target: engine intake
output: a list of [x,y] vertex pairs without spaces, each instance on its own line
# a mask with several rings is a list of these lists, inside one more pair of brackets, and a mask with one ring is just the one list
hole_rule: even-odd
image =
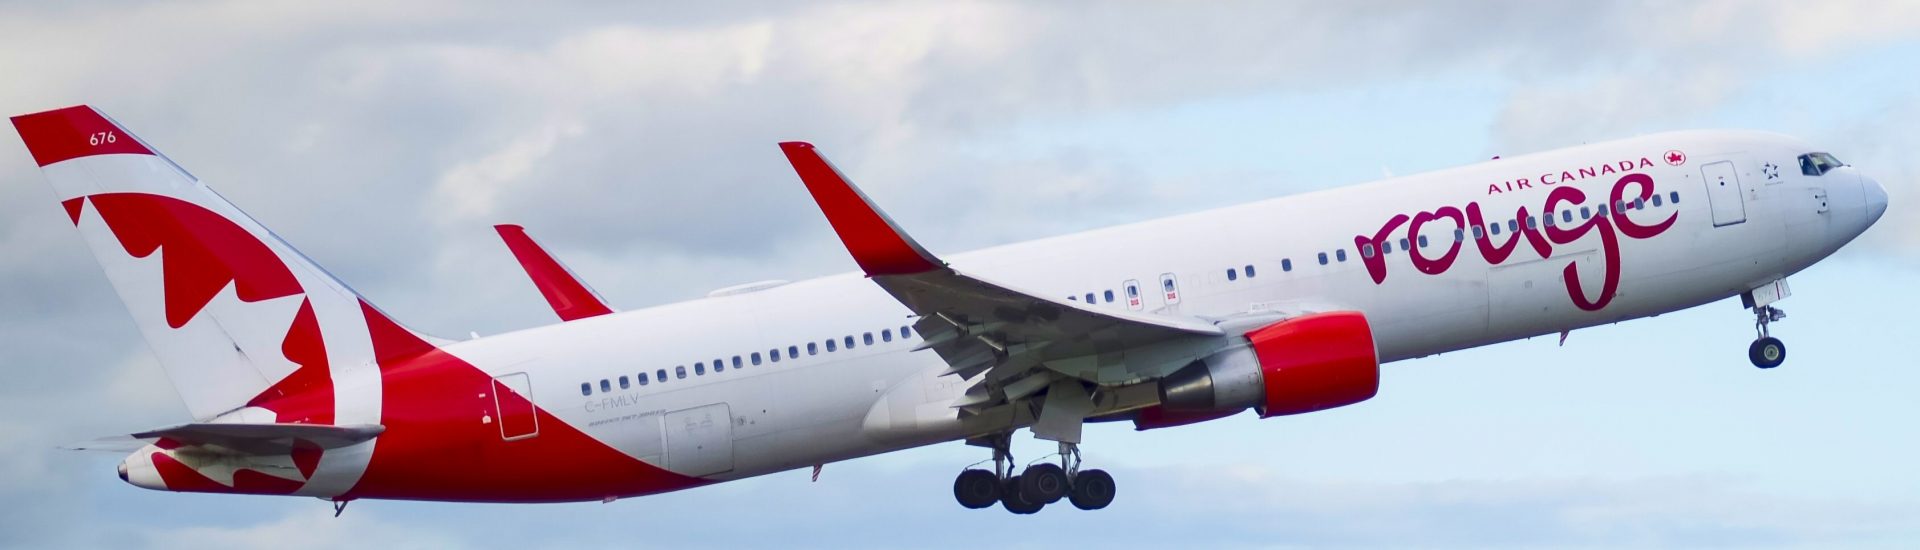
[[[1378,391],[1378,356],[1369,324],[1360,312],[1330,312],[1303,316],[1280,321],[1245,334],[1249,345],[1227,350],[1188,365],[1161,381],[1159,410],[1143,411],[1143,417],[1209,419],[1252,407],[1262,418],[1318,411],[1356,403],[1373,397]],[[1155,421],[1156,427],[1181,423]]]

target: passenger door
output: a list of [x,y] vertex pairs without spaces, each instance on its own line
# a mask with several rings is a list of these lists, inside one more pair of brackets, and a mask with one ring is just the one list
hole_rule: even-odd
[[1711,209],[1715,227],[1724,226],[1741,223],[1746,220],[1745,203],[1745,193],[1733,161],[1720,161],[1703,165],[1701,169]]
[[521,372],[503,375],[493,378],[490,392],[494,407],[494,418],[499,427],[502,439],[508,441],[531,438],[538,435],[538,422],[530,387],[530,380],[527,373]]

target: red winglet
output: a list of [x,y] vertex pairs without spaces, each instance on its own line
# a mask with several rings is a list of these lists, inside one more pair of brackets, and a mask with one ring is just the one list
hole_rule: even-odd
[[133,154],[154,155],[152,151],[131,135],[88,106],[82,105],[12,117],[12,122],[37,164],[42,167],[70,159],[103,154]]
[[528,275],[556,313],[564,322],[611,313],[612,309],[597,295],[556,259],[539,246],[519,225],[502,224],[494,227]]
[[856,187],[815,150],[813,145],[802,142],[784,142],[779,145],[844,244],[868,276],[897,275],[920,273],[944,267],[943,263],[927,252],[882,212]]

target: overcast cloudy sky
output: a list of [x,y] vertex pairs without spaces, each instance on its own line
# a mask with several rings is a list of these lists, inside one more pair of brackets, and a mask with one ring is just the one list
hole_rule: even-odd
[[622,308],[668,303],[739,282],[824,275],[853,268],[773,144],[812,140],[933,250],[951,252],[1642,133],[1692,127],[1760,128],[1806,137],[1887,184],[1893,205],[1878,226],[1838,255],[1794,278],[1791,317],[1775,329],[1794,349],[1787,367],[1762,373],[1745,362],[1752,319],[1733,302],[1575,333],[1563,348],[1543,338],[1388,365],[1378,399],[1327,413],[1260,422],[1244,416],[1177,430],[1136,433],[1112,424],[1092,428],[1086,456],[1119,477],[1121,499],[1101,514],[1051,508],[1034,517],[961,509],[950,501],[951,475],[984,455],[956,443],[828,466],[818,484],[801,471],[614,504],[520,506],[358,501],[338,520],[321,500],[169,494],[132,488],[112,475],[118,456],[57,451],[55,445],[186,420],[186,414],[22,146],[0,146],[0,546],[316,549],[363,541],[390,547],[572,548],[620,547],[1515,546],[1913,547],[1920,544],[1920,363],[1912,355],[1920,296],[1920,3],[1851,1],[1052,3],[466,3],[348,2],[0,3],[0,115],[89,103],[114,116],[399,318],[437,334],[500,333],[554,320],[488,225],[521,222]]

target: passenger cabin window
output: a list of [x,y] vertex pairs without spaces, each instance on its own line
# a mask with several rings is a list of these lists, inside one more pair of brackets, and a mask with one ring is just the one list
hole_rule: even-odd
[[731,359],[732,365],[737,369],[743,366],[742,356],[733,356]]
[[1473,238],[1477,240],[1485,238],[1486,234],[1483,226],[1476,225],[1472,227]]
[[646,373],[642,372],[636,376],[636,380],[639,386],[645,386],[649,385],[649,379]]
[[808,356],[817,355],[818,351],[817,343],[809,342],[806,347]]
[[900,338],[905,339],[910,335],[909,326],[901,326],[899,329]]
[[791,358],[796,359],[800,356],[798,346],[789,346],[788,351],[788,357]]
[[1328,265],[1328,257],[1326,253],[1322,252],[1319,253],[1317,258],[1320,265]]
[[1344,249],[1337,249],[1335,252],[1337,262],[1343,262],[1347,261],[1347,256]]
[[1237,273],[1235,268],[1229,268],[1226,272],[1227,280],[1234,281],[1238,279]]
[[1644,199],[1636,198],[1633,202],[1633,209],[1640,210],[1645,208],[1645,203]]
[[684,365],[680,366],[676,366],[675,371],[675,379],[683,379],[687,377],[686,369]]
[[[1488,226],[1492,235],[1497,235],[1501,234],[1501,223],[1497,221]],[[1476,234],[1476,238],[1480,238],[1480,235]]]
[[883,329],[881,332],[882,340],[886,342],[891,342],[893,339],[891,329]]
[[657,382],[665,382],[667,379],[666,369],[657,369],[655,375]]
[[619,387],[624,390],[630,388],[630,381],[628,376],[622,375],[617,379]]
[[712,361],[713,365],[713,369],[715,373],[722,372],[725,370],[724,362],[720,359],[716,359]]
[[831,353],[836,351],[836,346],[837,342],[833,339],[829,339],[825,341],[825,347],[827,352]]
[[581,383],[581,391],[583,396],[590,396],[592,393],[591,383]]
[[1562,214],[1561,218],[1562,222],[1571,223],[1572,219],[1572,210],[1564,210],[1560,213]]
[[1669,193],[1669,202],[1677,205],[1680,201],[1677,191],[1673,191]]
[[1104,291],[1103,295],[1106,303],[1112,303],[1115,298],[1114,292],[1110,289]]
[[769,356],[770,362],[776,363],[780,361],[782,357],[780,350],[778,348],[774,348],[769,351]]
[[[1096,303],[1095,293],[1090,292],[1085,294],[1085,302],[1090,303]],[[868,341],[869,345],[872,342]]]
[[1580,209],[1580,215],[1583,220],[1589,219],[1591,214],[1588,206],[1582,206]]
[[754,352],[750,354],[750,360],[751,364],[757,366],[762,364],[762,358],[760,352]]
[[855,341],[853,337],[849,335],[844,337],[844,348],[851,349],[855,347]]
[[1424,235],[1419,235],[1418,238],[1418,243],[1420,247],[1424,248],[1428,247],[1428,238]]
[[[864,345],[870,346],[874,344],[874,338],[873,333],[867,332],[863,334],[862,341]],[[1088,300],[1091,301],[1091,298]]]
[[1284,272],[1290,272],[1292,269],[1291,259],[1283,259],[1281,263]]
[[1365,243],[1360,248],[1361,254],[1363,258],[1372,258],[1376,256],[1374,246],[1370,243]]
[[1662,196],[1657,194],[1653,194],[1651,198],[1651,202],[1654,207],[1660,207],[1662,204]]
[[600,391],[604,393],[605,392],[609,392],[612,390],[610,381],[606,379],[599,380]]
[[1245,275],[1250,278],[1256,276],[1255,266],[1251,265],[1245,265],[1244,268]]
[[705,366],[703,362],[697,362],[694,366],[694,374],[697,376],[703,376],[706,372]]
[[1411,249],[1409,240],[1406,238],[1401,238],[1399,241],[1401,250],[1409,250]]
[[1518,232],[1519,223],[1517,220],[1508,220],[1507,225],[1509,232]]

